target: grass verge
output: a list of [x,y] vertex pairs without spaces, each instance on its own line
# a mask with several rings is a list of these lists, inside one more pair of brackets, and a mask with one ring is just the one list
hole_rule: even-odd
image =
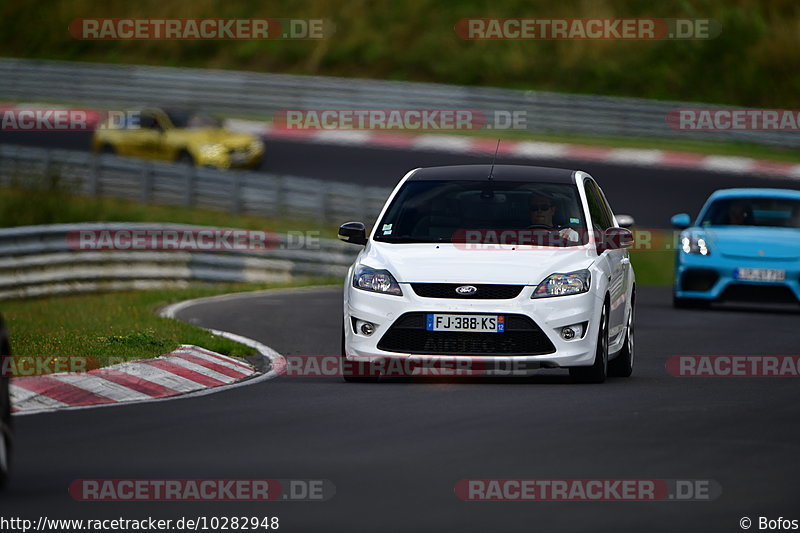
[[46,224],[90,222],[149,222],[191,224],[217,227],[258,230],[282,233],[289,231],[318,231],[321,238],[336,238],[336,229],[312,220],[271,218],[249,215],[234,215],[221,210],[148,204],[127,200],[105,197],[86,197],[69,193],[64,185],[56,183],[44,186],[16,186],[0,188],[0,227],[7,227]]
[[668,250],[666,251],[639,250],[630,252],[631,262],[635,272],[637,286],[672,286],[674,277],[674,263],[675,251]]
[[166,304],[193,298],[258,289],[338,283],[339,279],[315,278],[288,284],[241,284],[199,285],[186,289],[170,289],[53,297],[45,299],[17,300],[3,302],[3,313],[11,338],[14,354],[25,356],[81,356],[97,358],[101,366],[126,360],[153,358],[171,351],[181,344],[193,344],[227,355],[243,357],[254,353],[253,349],[218,336],[194,326],[179,321],[158,316],[157,309]]

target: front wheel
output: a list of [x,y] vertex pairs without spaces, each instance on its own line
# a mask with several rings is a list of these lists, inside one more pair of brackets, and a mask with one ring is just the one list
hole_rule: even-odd
[[609,362],[609,375],[617,377],[630,377],[633,371],[634,361],[634,307],[632,303],[627,322],[625,342],[620,353],[616,358]]
[[2,316],[0,316],[0,365],[3,369],[0,373],[0,491],[4,488],[8,478],[11,461],[12,436],[13,438],[12,426],[11,407],[9,389],[9,378],[2,374],[6,372],[6,358],[11,356],[11,352],[10,345]]
[[192,156],[187,150],[182,150],[178,155],[176,162],[182,165],[190,166],[194,166],[195,164],[194,158]]
[[604,303],[601,313],[600,322],[596,346],[596,351],[594,363],[590,366],[584,367],[571,367],[569,370],[571,378],[575,381],[581,383],[604,383],[608,372],[608,304]]

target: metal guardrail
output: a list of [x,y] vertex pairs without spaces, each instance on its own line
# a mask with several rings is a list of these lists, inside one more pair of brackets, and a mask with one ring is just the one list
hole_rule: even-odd
[[97,106],[119,107],[175,103],[200,107],[212,111],[267,118],[279,110],[294,109],[410,108],[419,109],[471,109],[491,113],[497,110],[526,111],[527,129],[532,132],[635,137],[673,138],[703,140],[744,141],[768,145],[791,147],[800,146],[800,135],[771,131],[718,131],[690,132],[670,129],[665,118],[669,111],[682,108],[723,108],[715,105],[668,101],[435,84],[327,77],[272,74],[235,71],[49,61],[0,58],[0,99],[47,100]]
[[0,145],[0,187],[16,183],[35,183],[56,176],[72,193],[93,196],[103,195],[157,204],[223,209],[235,214],[245,214],[279,218],[312,218],[334,226],[349,220],[373,222],[389,194],[389,189],[317,179],[269,174],[260,172],[228,171],[177,164],[128,159],[112,155],[66,150],[53,150],[12,145]]
[[319,239],[312,248],[292,248],[293,244],[285,235],[277,235],[274,248],[262,251],[212,252],[178,251],[78,251],[71,248],[67,237],[70,232],[85,230],[202,230],[208,227],[174,224],[128,223],[82,223],[19,227],[0,229],[0,300],[71,293],[152,288],[167,286],[182,286],[192,281],[225,282],[264,282],[287,281],[304,276],[343,276],[357,253],[357,248],[337,240]]

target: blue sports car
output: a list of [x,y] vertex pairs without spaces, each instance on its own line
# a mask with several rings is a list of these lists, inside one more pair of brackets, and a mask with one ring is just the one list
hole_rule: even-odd
[[672,225],[681,230],[676,258],[673,302],[676,307],[693,307],[706,306],[715,301],[778,302],[800,302],[800,190],[750,188],[720,190],[710,195],[693,224],[688,214],[679,214],[672,217]]

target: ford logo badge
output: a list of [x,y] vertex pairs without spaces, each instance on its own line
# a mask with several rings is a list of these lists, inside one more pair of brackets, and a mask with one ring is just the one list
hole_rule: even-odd
[[472,295],[476,293],[478,289],[474,286],[468,285],[464,285],[466,286],[460,286],[455,289],[455,292],[460,295]]

